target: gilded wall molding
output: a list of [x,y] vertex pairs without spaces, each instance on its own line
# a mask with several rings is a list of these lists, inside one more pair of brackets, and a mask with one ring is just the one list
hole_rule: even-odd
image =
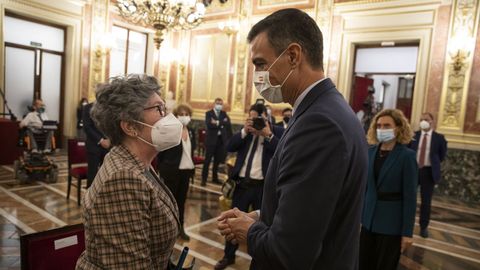
[[447,59],[445,68],[439,119],[438,125],[440,130],[444,130],[452,132],[463,133],[466,109],[467,96],[473,59],[473,53],[476,34],[478,30],[479,10],[479,0],[455,0],[453,4],[452,13],[452,17],[447,54]]
[[107,31],[109,14],[109,0],[93,0],[92,3],[93,13],[91,35],[90,54],[90,58],[89,85],[89,100],[93,100],[95,97],[95,90],[97,85],[105,81],[106,73],[106,53],[100,46],[100,41]]
[[318,25],[322,33],[323,37],[323,53],[324,73],[328,75],[328,58],[330,54],[330,50],[332,25],[334,6],[334,0],[318,0],[315,9],[315,16],[314,18]]
[[233,110],[238,111],[243,111],[244,107],[244,99],[245,93],[244,89],[246,88],[246,76],[247,56],[247,52],[248,48],[247,43],[244,41],[242,36],[242,40],[238,42],[237,55],[237,62],[236,69],[237,69],[233,99]]

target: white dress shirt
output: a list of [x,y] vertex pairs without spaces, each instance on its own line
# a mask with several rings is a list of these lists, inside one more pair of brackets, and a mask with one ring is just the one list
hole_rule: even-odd
[[190,136],[187,135],[187,139],[185,140],[182,139],[181,141],[183,150],[181,159],[179,167],[179,169],[184,170],[193,169],[195,168],[192,160],[191,153],[191,145]]
[[431,129],[427,132],[423,131],[422,129],[421,134],[419,141],[417,152],[417,162],[420,163],[420,154],[423,141],[424,135],[427,134],[426,148],[424,164],[424,167],[429,167],[431,166],[430,153],[431,144],[432,132],[433,130]]
[[[264,178],[262,170],[263,143],[265,138],[261,135],[258,140],[257,149],[254,150],[254,155],[251,169],[250,174],[250,178],[253,179],[263,180]],[[257,136],[254,134],[252,140],[249,146],[249,149],[245,158],[245,161],[239,173],[239,177],[244,178],[246,174],[246,169],[249,158],[251,154],[254,141]],[[243,128],[240,133],[243,140],[247,135],[247,134]]]

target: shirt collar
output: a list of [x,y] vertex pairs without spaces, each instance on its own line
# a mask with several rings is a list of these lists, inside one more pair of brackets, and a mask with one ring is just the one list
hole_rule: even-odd
[[428,134],[429,137],[431,137],[433,130],[434,129],[431,129],[427,132],[426,132],[422,130],[421,133],[422,137],[424,134]]
[[325,77],[315,82],[305,89],[299,97],[295,100],[292,112],[292,117],[295,113],[295,112],[308,93],[319,83],[326,79],[328,77]]

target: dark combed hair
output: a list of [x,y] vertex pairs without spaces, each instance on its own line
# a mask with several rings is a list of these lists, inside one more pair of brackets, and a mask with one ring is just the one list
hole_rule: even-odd
[[309,64],[314,68],[323,70],[323,39],[321,31],[314,20],[309,15],[302,11],[297,9],[284,9],[277,11],[255,24],[250,31],[247,38],[248,42],[251,43],[256,36],[263,32],[267,33],[268,40],[275,51],[276,55],[280,55],[287,47],[290,44],[294,42],[299,44],[305,52]]
[[249,110],[249,112],[251,111],[255,111],[259,114],[257,115],[262,115],[265,111],[266,113],[266,106],[263,104],[258,103],[251,105],[251,106]]
[[292,111],[292,109],[287,107],[288,108],[286,108],[282,110],[282,114],[286,113],[284,112]]

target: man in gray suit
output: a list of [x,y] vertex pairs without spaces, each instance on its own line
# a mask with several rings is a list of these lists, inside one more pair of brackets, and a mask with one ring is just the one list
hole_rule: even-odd
[[228,241],[247,242],[248,252],[252,257],[251,269],[346,269],[350,270],[357,269],[360,220],[367,175],[367,145],[362,127],[352,110],[331,80],[325,77],[323,69],[323,42],[321,32],[314,20],[302,11],[295,9],[285,9],[275,12],[253,26],[248,36],[251,49],[251,58],[255,68],[254,82],[257,90],[264,98],[273,103],[287,102],[293,106],[293,115],[271,161],[264,182],[264,194],[260,212],[245,213],[235,209],[223,212],[218,220],[218,228]]

